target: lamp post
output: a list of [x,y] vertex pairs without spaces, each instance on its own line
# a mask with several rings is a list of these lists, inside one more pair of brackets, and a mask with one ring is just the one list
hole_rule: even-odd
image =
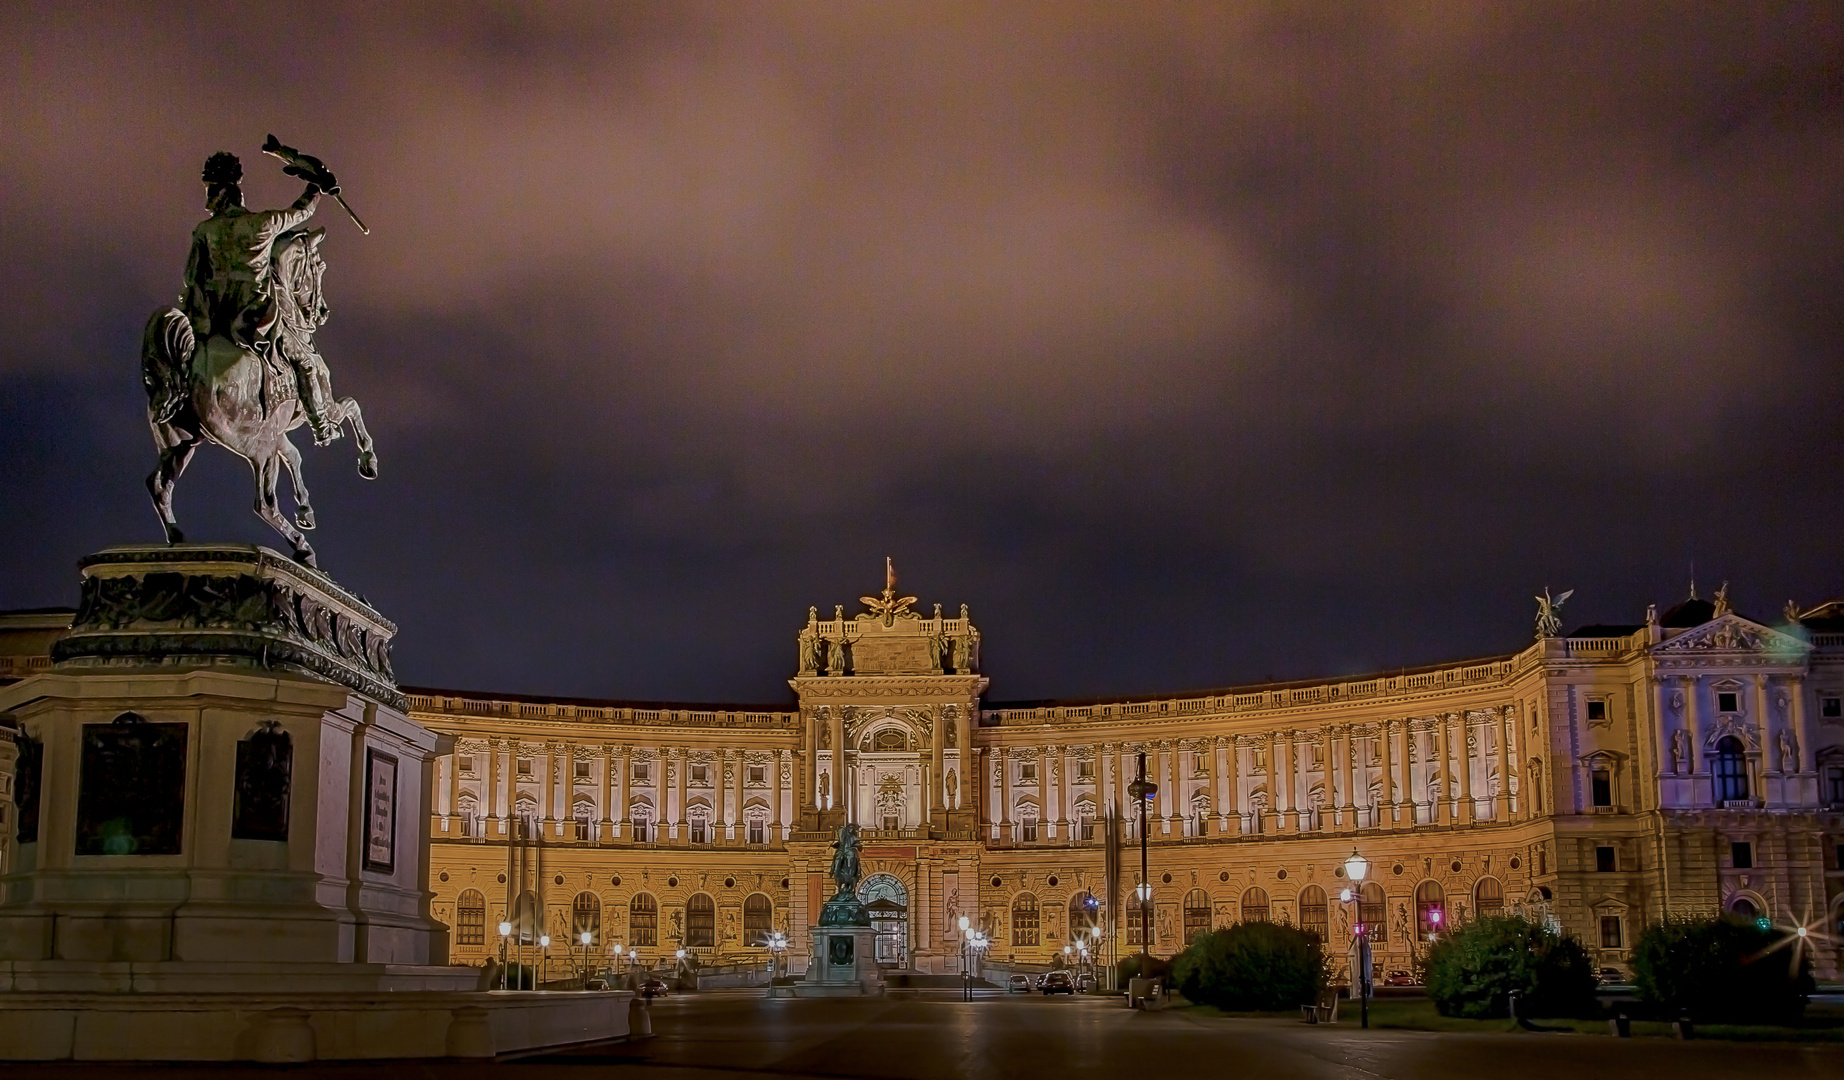
[[1361,919],[1362,913],[1361,888],[1370,863],[1354,848],[1352,854],[1344,863],[1345,876],[1352,883],[1341,892],[1341,900],[1347,903],[1357,903],[1357,918],[1351,920],[1356,940],[1357,962],[1353,982],[1360,999],[1361,1028],[1368,1029],[1368,1002],[1372,989],[1372,967],[1369,934]]
[[506,966],[509,937],[512,929],[511,922],[503,921],[498,924],[498,929],[501,939],[500,957],[501,973],[501,990],[507,989],[507,970]]
[[963,984],[963,1000],[971,1001],[971,974],[969,964],[973,932],[970,926],[969,916],[961,915],[957,921],[961,939],[961,953]]
[[1138,754],[1138,777],[1128,788],[1128,793],[1139,803],[1139,834],[1141,854],[1141,885],[1135,890],[1139,904],[1142,938],[1140,970],[1143,976],[1150,958],[1149,942],[1151,935],[1150,905],[1151,891],[1148,869],[1147,805],[1158,793],[1158,785],[1146,781],[1146,755],[1143,751]]
[[540,949],[540,959],[538,979],[534,984],[534,989],[541,988],[548,961],[548,950],[552,940],[548,934],[540,935],[539,943]]
[[766,940],[766,946],[770,951],[770,961],[771,983],[781,976],[781,962],[788,944],[786,936],[781,931],[773,931]]
[[582,966],[583,980],[583,986],[585,990],[589,989],[590,974],[589,965],[589,952],[592,936],[591,932],[584,930],[580,935],[580,940],[583,947],[583,962]]
[[1102,944],[1103,930],[1101,925],[1098,921],[1090,927],[1090,934],[1093,941],[1090,953],[1090,971],[1091,979],[1096,981],[1096,965],[1100,962],[1102,951]]

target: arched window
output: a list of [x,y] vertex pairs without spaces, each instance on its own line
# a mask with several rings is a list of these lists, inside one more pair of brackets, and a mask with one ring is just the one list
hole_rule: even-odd
[[1723,802],[1748,799],[1749,787],[1744,749],[1740,740],[1733,736],[1725,736],[1717,743],[1714,771],[1716,798],[1719,804]]
[[595,892],[583,891],[575,897],[572,907],[572,935],[569,944],[580,945],[582,933],[587,932],[591,934],[591,944],[599,944],[601,939],[601,908],[599,896]]
[[716,943],[716,917],[714,900],[707,894],[697,893],[689,898],[686,905],[685,944],[686,948],[714,948]]
[[1211,906],[1208,894],[1203,889],[1193,889],[1185,897],[1183,913],[1184,941],[1187,945],[1202,934],[1209,932],[1211,925]]
[[1387,901],[1381,885],[1375,882],[1369,882],[1362,885],[1358,893],[1358,919],[1368,939],[1376,943],[1387,942]]
[[480,891],[471,889],[461,892],[457,902],[456,945],[483,945],[485,941],[485,897]]
[[1502,912],[1504,905],[1504,897],[1502,887],[1496,879],[1491,877],[1482,877],[1474,887],[1475,911],[1477,915],[1496,915]]
[[1309,885],[1301,891],[1299,899],[1300,923],[1302,929],[1317,935],[1322,942],[1328,940],[1329,933],[1327,896],[1323,888],[1316,885]]
[[1264,890],[1258,887],[1251,887],[1241,896],[1241,920],[1245,922],[1268,921],[1270,916],[1270,906],[1268,896]]
[[541,924],[542,914],[534,893],[528,890],[519,894],[515,901],[512,922],[514,936],[520,944],[535,944],[540,934],[544,932]]
[[1093,938],[1091,928],[1100,923],[1100,900],[1091,893],[1083,892],[1071,895],[1068,907],[1068,923],[1072,939]]
[[1424,882],[1417,887],[1415,898],[1419,931],[1423,936],[1444,930],[1444,892],[1438,883],[1430,880]]
[[744,943],[751,946],[760,946],[766,943],[773,930],[773,904],[769,897],[756,892],[745,899],[743,917]]
[[1011,907],[1012,943],[1014,947],[1036,947],[1039,943],[1039,905],[1036,897],[1030,893],[1020,893],[1014,900]]
[[1746,919],[1758,918],[1759,910],[1751,900],[1744,896],[1739,896],[1730,903],[1729,911],[1735,916]]
[[657,947],[658,909],[655,899],[648,893],[636,893],[630,902],[629,947]]

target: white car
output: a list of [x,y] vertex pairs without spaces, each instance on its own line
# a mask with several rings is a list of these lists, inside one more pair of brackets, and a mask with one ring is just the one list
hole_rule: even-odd
[[1022,974],[1012,974],[1007,981],[1007,992],[1017,992],[1030,993],[1033,989],[1030,978]]

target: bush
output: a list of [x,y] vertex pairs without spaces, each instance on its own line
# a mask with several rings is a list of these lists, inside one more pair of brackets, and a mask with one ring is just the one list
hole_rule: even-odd
[[1669,918],[1646,927],[1637,944],[1633,963],[1636,988],[1647,1003],[1703,1021],[1791,1023],[1800,1020],[1814,986],[1809,952],[1796,947],[1786,932],[1736,918]]
[[1325,983],[1323,945],[1317,936],[1299,929],[1263,921],[1242,923],[1200,935],[1173,963],[1174,987],[1189,1000],[1227,1010],[1280,1010],[1313,1003]]
[[1520,1014],[1526,1017],[1590,1016],[1597,1010],[1594,968],[1585,948],[1574,938],[1518,916],[1483,916],[1443,936],[1431,946],[1423,964],[1427,992],[1441,1015],[1473,1019],[1508,1017],[1510,992],[1520,991]]
[[[1119,960],[1116,966],[1117,978],[1116,986],[1124,988],[1130,978],[1142,977],[1141,968],[1141,955],[1135,954]],[[1173,967],[1172,961],[1148,955],[1144,978],[1167,978],[1171,975]]]

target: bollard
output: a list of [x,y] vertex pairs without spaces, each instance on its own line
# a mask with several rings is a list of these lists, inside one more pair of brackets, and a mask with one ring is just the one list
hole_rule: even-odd
[[650,1008],[645,998],[637,995],[629,1001],[629,1038],[649,1037],[653,1034],[650,1017]]
[[1618,1038],[1631,1038],[1630,1019],[1626,1014],[1622,1013],[1609,1020],[1610,1034]]
[[1687,1015],[1672,1023],[1673,1035],[1680,1040],[1688,1041],[1694,1039],[1694,1028],[1691,1020]]

